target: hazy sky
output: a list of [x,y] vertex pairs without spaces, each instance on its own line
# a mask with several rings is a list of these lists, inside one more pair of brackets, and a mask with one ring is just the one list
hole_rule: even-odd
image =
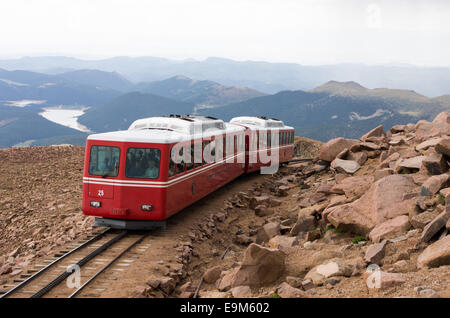
[[0,57],[16,57],[26,55],[67,55],[88,58],[108,57],[120,55],[139,56],[156,56],[180,59],[188,58],[203,59],[209,56],[216,56],[242,60],[260,60],[309,64],[326,64],[346,62],[374,64],[383,63],[407,63],[419,65],[433,65],[450,66],[450,0],[390,0],[384,1],[344,0],[132,0],[0,0]]

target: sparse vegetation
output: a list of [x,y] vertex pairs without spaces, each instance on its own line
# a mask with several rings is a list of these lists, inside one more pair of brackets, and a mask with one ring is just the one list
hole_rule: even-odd
[[439,202],[443,205],[447,204],[446,203],[446,200],[444,195],[440,194],[439,195]]
[[366,238],[361,236],[357,236],[353,238],[352,241],[353,244],[357,244],[363,241],[366,241]]

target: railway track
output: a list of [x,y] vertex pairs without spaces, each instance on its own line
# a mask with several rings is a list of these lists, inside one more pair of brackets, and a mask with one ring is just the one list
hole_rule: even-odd
[[[140,243],[149,233],[142,233],[123,231],[117,231],[108,229],[87,237],[87,239],[71,246],[71,249],[63,251],[51,259],[46,260],[47,264],[38,264],[34,270],[29,270],[27,274],[22,275],[20,279],[16,280],[18,284],[10,288],[7,292],[0,296],[0,298],[38,298],[43,297],[66,298],[72,298],[78,296],[99,276],[113,265],[118,263],[121,258],[134,247]],[[121,265],[129,265],[130,259],[125,259]]]

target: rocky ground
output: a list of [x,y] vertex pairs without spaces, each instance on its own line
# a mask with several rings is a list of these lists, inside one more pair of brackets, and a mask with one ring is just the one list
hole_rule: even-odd
[[[277,174],[269,176],[254,175],[244,176],[184,211],[169,221],[169,229],[155,234],[149,241],[150,249],[128,271],[129,275],[116,281],[102,297],[193,297],[197,290],[199,297],[450,297],[450,173],[447,168],[450,155],[450,114],[442,113],[432,122],[395,126],[387,131],[381,126],[369,132],[359,140],[334,139],[325,144],[296,137],[296,156],[315,159],[311,162],[297,162],[281,168]],[[26,149],[0,150],[0,159],[8,164],[2,166],[0,190],[0,213],[2,224],[0,231],[0,280],[11,280],[24,266],[91,230],[92,219],[83,217],[80,210],[83,149],[78,147],[35,147]]]
[[[178,281],[178,287],[174,287],[171,296],[192,297],[198,287],[198,297],[450,297],[450,187],[450,173],[447,168],[450,155],[450,114],[442,113],[432,122],[421,121],[416,124],[394,126],[387,133],[381,125],[357,140],[334,139],[323,145],[316,159],[311,163],[298,163],[292,164],[226,201],[223,210],[225,218],[221,220],[216,216],[206,219],[187,238],[186,277]],[[160,277],[148,279],[140,294],[149,297],[159,297]]]
[[26,267],[37,258],[44,257],[52,250],[92,230],[93,218],[84,216],[81,212],[82,174],[84,155],[84,147],[60,146],[52,147],[37,147],[0,150],[0,216],[0,276],[0,280],[9,275],[17,275]]

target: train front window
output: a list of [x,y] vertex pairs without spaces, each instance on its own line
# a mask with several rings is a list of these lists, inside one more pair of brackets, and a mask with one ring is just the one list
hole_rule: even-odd
[[160,165],[161,153],[159,149],[149,148],[129,148],[127,151],[127,155],[125,173],[126,177],[133,178],[158,179],[159,175]]
[[115,177],[118,175],[120,156],[120,150],[118,147],[104,146],[99,146],[93,145],[90,150],[89,173],[91,175],[106,177]]

